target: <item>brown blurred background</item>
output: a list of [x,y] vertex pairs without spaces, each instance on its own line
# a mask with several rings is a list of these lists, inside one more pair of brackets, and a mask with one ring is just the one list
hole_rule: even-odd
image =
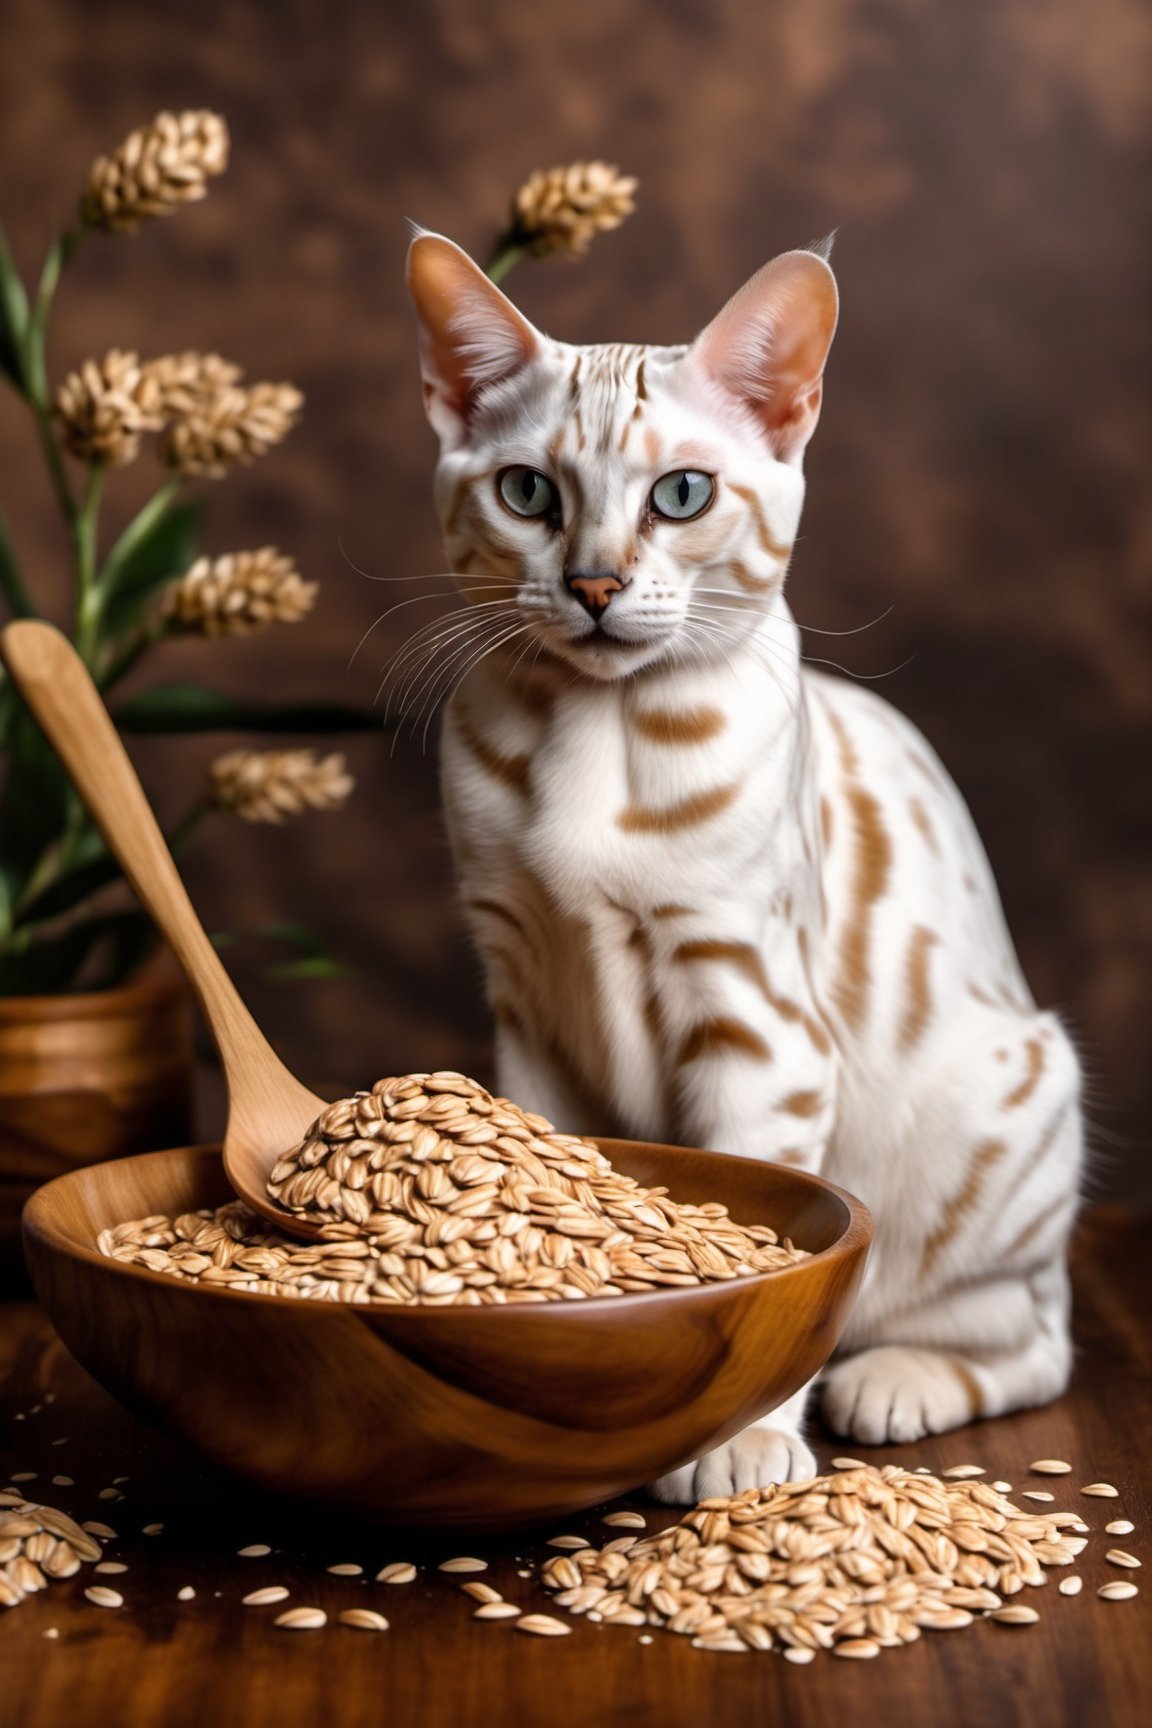
[[[0,211],[27,274],[70,211],[91,159],[161,107],[212,106],[228,116],[234,164],[206,202],[129,238],[88,241],[69,272],[55,318],[54,374],[107,347],[219,349],[257,378],[291,378],[308,393],[304,422],[280,450],[210,490],[206,551],[276,543],[324,586],[312,620],[245,642],[183,644],[154,657],[145,676],[203,677],[230,691],[371,702],[387,655],[447,601],[410,605],[377,627],[349,669],[354,646],[392,599],[416,592],[365,578],[436,572],[442,561],[429,493],[435,444],[422,419],[402,266],[409,217],[484,253],[514,187],[532,168],[599,155],[640,176],[639,212],[580,266],[522,264],[508,286],[536,323],[565,340],[684,340],[766,257],[835,228],[844,309],[820,428],[809,458],[809,506],[790,591],[802,623],[849,631],[892,609],[861,635],[808,637],[808,650],[869,679],[925,729],[958,780],[982,829],[1034,992],[1066,1015],[1089,1071],[1096,1190],[1152,1196],[1149,1167],[1152,906],[1148,878],[1149,563],[1152,516],[1148,485],[1152,17],[1139,0],[1003,0],[995,7],[932,6],[928,0],[587,0],[567,8],[524,0],[438,0],[404,9],[356,0],[204,0],[182,7],[100,0],[7,0],[0,29]],[[347,746],[359,786],[348,812],[263,830],[215,819],[188,870],[196,900],[213,927],[309,919],[354,971],[344,982],[248,986],[251,999],[290,1063],[320,1087],[349,1088],[385,1073],[438,1064],[491,1074],[478,968],[458,929],[435,789],[435,744],[365,735]],[[44,603],[63,616],[66,550],[20,405],[0,397],[0,498]],[[166,816],[180,813],[211,756],[241,740],[215,737],[136,750]],[[156,478],[148,457],[111,483],[110,531]]]

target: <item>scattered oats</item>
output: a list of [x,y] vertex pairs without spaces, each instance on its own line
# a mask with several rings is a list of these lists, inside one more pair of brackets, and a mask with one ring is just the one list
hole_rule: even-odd
[[52,1478],[53,1486],[70,1487],[75,1485],[74,1479],[66,1475],[57,1475]]
[[991,1485],[995,1491],[1005,1494],[1013,1492],[1013,1485],[1003,1479],[994,1481]]
[[502,1601],[501,1593],[490,1585],[479,1581],[471,1581],[459,1586],[462,1592],[481,1604],[487,1604]]
[[815,1658],[815,1650],[806,1646],[798,1645],[786,1648],[783,1652],[785,1660],[797,1665],[805,1665],[811,1663]]
[[54,1640],[59,1639],[59,1630],[54,1627],[48,1627],[42,1634],[42,1638]]
[[1082,1591],[1083,1581],[1080,1575],[1072,1575],[1061,1580],[1058,1586],[1058,1590],[1062,1595],[1069,1596],[1077,1595]]
[[1039,1614],[1034,1608],[1020,1604],[1012,1604],[992,1611],[987,1617],[995,1622],[1008,1625],[1034,1624],[1040,1619]]
[[832,1465],[835,1469],[842,1470],[858,1469],[868,1467],[860,1460],[845,1456],[832,1458]]
[[177,1593],[177,1600],[182,1601],[189,1601],[195,1598],[196,1592],[193,1586],[183,1586]]
[[249,1593],[242,1598],[242,1605],[251,1606],[259,1606],[270,1605],[287,1599],[289,1592],[286,1587],[277,1585],[261,1588]]
[[389,1621],[381,1614],[373,1610],[364,1608],[356,1608],[340,1612],[339,1617],[340,1624],[356,1629],[383,1632],[389,1630]]
[[1109,1563],[1129,1569],[1139,1569],[1142,1563],[1138,1558],[1124,1550],[1114,1548],[1107,1551],[1105,1558]]
[[458,1574],[481,1572],[488,1570],[488,1562],[480,1558],[469,1556],[461,1556],[442,1561],[437,1568],[443,1573]]
[[1104,1528],[1106,1533],[1114,1535],[1124,1535],[1131,1534],[1135,1528],[1134,1522],[1126,1519],[1119,1519],[1107,1523]]
[[120,1486],[126,1483],[131,1479],[127,1476],[124,1475],[113,1478],[113,1485]]
[[37,1472],[33,1471],[12,1473],[10,1480],[14,1482],[29,1482],[36,1479]]
[[646,1520],[640,1512],[626,1510],[604,1515],[603,1524],[614,1527],[642,1529],[646,1528]]
[[417,1576],[417,1570],[415,1566],[409,1563],[391,1563],[383,1568],[376,1576],[376,1581],[388,1584],[405,1584],[414,1581]]
[[560,1535],[547,1539],[547,1545],[554,1548],[573,1551],[590,1547],[590,1542],[584,1538],[574,1535]]
[[560,1636],[569,1634],[572,1630],[571,1626],[550,1616],[542,1614],[520,1615],[517,1624],[517,1630],[539,1636]]
[[963,1479],[979,1477],[986,1474],[986,1468],[972,1464],[962,1464],[942,1470],[939,1474],[946,1479]]
[[117,1538],[118,1532],[105,1524],[94,1520],[82,1522],[81,1528],[90,1535],[107,1540]]
[[147,1536],[155,1536],[161,1534],[165,1528],[163,1523],[152,1523],[142,1527],[142,1533]]
[[237,1551],[238,1557],[251,1558],[263,1558],[271,1554],[271,1548],[268,1544],[257,1543],[245,1546]]
[[326,1569],[330,1574],[340,1576],[360,1576],[364,1570],[364,1566],[354,1563],[340,1563],[331,1565]]
[[497,1600],[484,1603],[477,1607],[473,1614],[473,1618],[483,1621],[492,1621],[517,1618],[521,1615],[521,1609],[514,1604],[501,1600]]
[[521,1569],[518,1569],[517,1576],[523,1579],[527,1579],[532,1576],[532,1572],[531,1568],[525,1568]]
[[1086,1495],[1094,1497],[1115,1498],[1119,1497],[1118,1491],[1113,1485],[1103,1482],[1083,1486],[1081,1492]]
[[275,1619],[274,1625],[285,1629],[300,1630],[318,1629],[327,1624],[327,1614],[322,1610],[315,1607],[302,1606],[286,1611]]
[[1069,1524],[1068,1528],[1074,1532],[1081,1535],[1086,1535],[1090,1533],[1090,1527],[1082,1521],[1077,1521]]
[[99,1491],[97,1498],[103,1501],[118,1501],[123,1499],[124,1497],[120,1490],[114,1487],[108,1487]]
[[856,1659],[870,1659],[879,1655],[881,1646],[873,1640],[865,1638],[850,1638],[836,1643],[833,1647],[833,1654],[842,1657]]
[[84,1597],[95,1605],[108,1608],[117,1608],[123,1606],[123,1598],[117,1591],[105,1586],[94,1585],[87,1587],[84,1591]]
[[23,1412],[19,1412],[14,1415],[14,1421],[22,1421],[26,1420],[26,1414]]
[[1138,1593],[1138,1587],[1133,1583],[1126,1581],[1116,1581],[1100,1586],[1096,1594],[1101,1598],[1107,1600],[1124,1600],[1134,1598]]
[[109,1575],[117,1575],[125,1573],[128,1569],[127,1563],[103,1560],[95,1564],[94,1571],[98,1573]]
[[1032,1501],[1044,1503],[1050,1503],[1054,1501],[1055,1497],[1051,1492],[1034,1490],[1032,1491],[1023,1491],[1021,1497]]
[[1054,1475],[1062,1475],[1071,1473],[1073,1466],[1064,1460],[1054,1459],[1042,1459],[1033,1461],[1028,1468],[1035,1473]]

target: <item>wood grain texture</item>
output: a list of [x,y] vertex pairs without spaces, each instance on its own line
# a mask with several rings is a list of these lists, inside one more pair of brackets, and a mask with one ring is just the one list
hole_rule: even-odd
[[74,1173],[34,1195],[26,1214],[26,1248],[36,1288],[67,1346],[95,1377],[132,1407],[263,1489],[290,1492],[368,1519],[474,1528],[567,1514],[661,1474],[723,1440],[789,1396],[827,1359],[849,1314],[872,1235],[867,1210],[821,1179],[752,1160],[633,1142],[600,1142],[620,1169],[687,1201],[722,1200],[740,1222],[769,1222],[813,1255],[779,1272],[692,1289],[503,1309],[366,1307],[241,1294],[193,1285],[102,1257],[94,1248],[98,1231],[118,1221],[218,1204],[230,1191],[213,1148],[158,1153]]
[[[488,1728],[497,1721],[524,1728],[866,1728],[885,1721],[943,1728],[1144,1728],[1152,1685],[1152,1595],[1147,1584],[1131,1603],[1099,1603],[1094,1588],[1117,1572],[1104,1563],[1104,1522],[1124,1512],[1138,1527],[1122,1544],[1152,1562],[1147,1436],[1152,1423],[1152,1368],[1146,1317],[1152,1309],[1152,1236],[1148,1222],[1115,1215],[1088,1220],[1075,1259],[1077,1363],[1071,1392],[1055,1405],[907,1447],[856,1450],[870,1460],[941,1467],[974,1460],[1022,1488],[1030,1459],[1059,1455],[1076,1465],[1072,1478],[1031,1479],[1082,1511],[1093,1532],[1083,1559],[1084,1595],[1066,1600],[1050,1586],[1023,1595],[1042,1615],[1032,1628],[978,1625],[961,1632],[928,1633],[915,1645],[861,1665],[825,1657],[800,1670],[769,1654],[736,1657],[691,1649],[687,1640],[655,1632],[651,1646],[638,1645],[637,1631],[575,1622],[571,1637],[539,1641],[472,1618],[473,1602],[435,1567],[445,1556],[474,1551],[491,1562],[483,1578],[527,1610],[548,1611],[551,1600],[535,1580],[557,1524],[512,1539],[368,1530],[360,1520],[313,1518],[294,1505],[256,1495],[134,1421],[76,1367],[34,1304],[0,1306],[0,1472],[36,1470],[33,1490],[81,1518],[97,1517],[120,1532],[105,1552],[129,1565],[128,1573],[109,1579],[126,1597],[123,1611],[100,1611],[82,1599],[88,1571],[0,1614],[1,1719],[24,1728],[203,1728],[205,1722],[266,1728]],[[330,1623],[321,1633],[286,1634],[271,1624],[283,1606],[323,1606]],[[340,1610],[369,1605],[388,1616],[392,1630],[374,1637],[336,1625]],[[376,1585],[374,1572],[395,1559],[417,1562],[421,1577],[409,1586]],[[246,1592],[280,1582],[291,1590],[289,1603],[261,1610],[240,1606]],[[597,1543],[615,1535],[598,1509],[563,1525]],[[1075,1486],[1103,1476],[1121,1488],[1121,1501],[1082,1500]],[[655,1530],[677,1515],[631,1497]],[[364,1580],[329,1576],[326,1567],[349,1561],[365,1566]],[[239,1559],[236,1549],[257,1541],[273,1547],[267,1560]],[[123,1474],[123,1502],[101,1502],[97,1492]],[[821,1466],[844,1445],[817,1435]],[[76,1478],[73,1488],[50,1486],[59,1471]],[[140,1533],[153,1520],[165,1525],[158,1537]],[[176,1592],[190,1584],[198,1595],[182,1604]]]
[[0,1290],[25,1282],[20,1238],[20,1210],[36,1186],[81,1165],[186,1140],[189,1130],[193,1058],[190,1001],[181,981],[164,976],[122,989],[71,996],[0,999]]

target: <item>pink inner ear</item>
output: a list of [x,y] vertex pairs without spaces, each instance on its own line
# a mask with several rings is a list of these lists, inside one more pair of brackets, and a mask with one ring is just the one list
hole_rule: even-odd
[[781,460],[793,460],[801,453],[816,425],[822,393],[822,373],[836,326],[838,303],[835,281],[826,262],[809,252],[792,252],[779,257],[751,278],[696,340],[691,351],[692,360],[727,392],[752,410]]
[[461,249],[439,236],[421,235],[413,242],[409,252],[408,283],[420,325],[420,346],[426,405],[435,426],[442,432],[467,420],[482,389],[512,374],[534,357],[539,338],[531,325]]

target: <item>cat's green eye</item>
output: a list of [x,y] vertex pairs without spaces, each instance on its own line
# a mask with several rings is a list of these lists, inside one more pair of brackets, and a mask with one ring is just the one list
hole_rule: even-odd
[[540,517],[554,511],[557,499],[556,490],[551,481],[541,472],[526,466],[513,466],[502,471],[498,478],[498,488],[504,503],[517,515],[528,518]]
[[652,505],[658,514],[672,520],[688,520],[701,514],[712,501],[716,489],[711,476],[700,471],[684,470],[666,474],[655,483],[651,496]]

